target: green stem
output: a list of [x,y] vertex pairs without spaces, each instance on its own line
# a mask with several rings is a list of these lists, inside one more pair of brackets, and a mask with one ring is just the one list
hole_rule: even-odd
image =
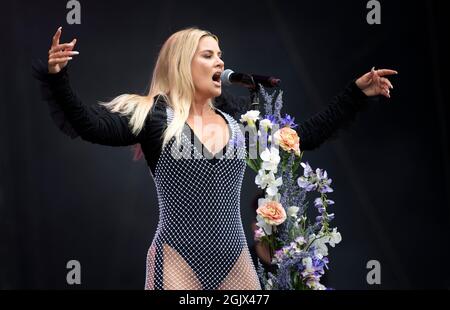
[[274,232],[275,234],[275,230],[273,227],[272,232],[272,234],[270,236],[269,253],[271,263],[274,255],[274,246],[275,248],[274,243],[275,239]]
[[312,241],[309,243],[305,250],[306,252],[308,251],[310,246],[317,240],[318,240],[327,236],[326,234],[320,237],[317,237]]

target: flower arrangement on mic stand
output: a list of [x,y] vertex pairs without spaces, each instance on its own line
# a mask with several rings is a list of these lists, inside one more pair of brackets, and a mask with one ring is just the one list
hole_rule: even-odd
[[[264,100],[264,118],[258,109],[248,111],[240,119],[249,135],[246,161],[249,167],[256,172],[255,183],[265,192],[265,197],[259,199],[256,219],[258,228],[255,232],[255,241],[260,242],[268,247],[273,268],[267,271],[258,260],[258,274],[265,289],[290,290],[301,290],[305,289],[318,290],[327,288],[320,281],[328,266],[328,245],[333,247],[341,241],[341,236],[337,229],[330,226],[330,222],[335,216],[327,211],[335,202],[327,197],[334,190],[330,187],[331,181],[326,171],[318,168],[313,170],[309,164],[302,162],[301,142],[295,129],[297,125],[289,114],[281,118],[282,100],[282,91],[269,94],[260,84],[258,89]],[[309,220],[306,212],[308,205],[307,197],[313,194],[317,195],[313,201],[318,214],[313,223]]]

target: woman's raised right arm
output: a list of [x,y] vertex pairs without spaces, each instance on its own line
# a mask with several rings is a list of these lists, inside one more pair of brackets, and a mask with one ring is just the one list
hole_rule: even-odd
[[59,127],[65,132],[73,137],[78,135],[83,139],[90,142],[104,145],[117,146],[123,146],[135,144],[139,142],[139,137],[133,134],[129,126],[129,121],[128,117],[116,113],[110,112],[107,108],[97,104],[93,105],[87,105],[82,102],[71,87],[67,65],[74,55],[79,53],[72,50],[77,42],[75,38],[71,43],[59,44],[59,40],[61,35],[61,28],[59,28],[55,34],[52,41],[52,46],[49,52],[48,68],[34,64],[33,68],[35,77],[41,81],[41,87],[47,90],[46,100],[48,100],[55,120],[55,111],[58,112],[59,107],[62,111],[62,115],[59,113],[57,122],[65,125]]

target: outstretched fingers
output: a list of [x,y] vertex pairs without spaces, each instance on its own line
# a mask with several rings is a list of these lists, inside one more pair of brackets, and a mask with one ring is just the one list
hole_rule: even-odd
[[60,44],[56,45],[49,50],[49,55],[56,52],[63,50],[72,50],[75,44],[74,45],[74,41],[76,42],[76,39],[73,39],[75,40],[70,43],[68,43]]
[[74,55],[78,55],[80,53],[77,51],[62,51],[60,52],[52,53],[49,57],[49,59],[60,58],[66,57],[70,57]]
[[379,76],[394,75],[398,74],[398,72],[394,70],[388,69],[379,69],[377,70],[376,71],[376,72]]
[[55,58],[49,59],[48,63],[50,64],[50,65],[61,64],[73,59],[72,57],[65,57],[63,58]]
[[389,88],[385,87],[381,89],[381,94],[386,97],[389,98],[390,98],[390,92]]
[[52,39],[52,47],[59,45],[59,41],[61,36],[62,31],[62,27],[59,27],[54,35]]
[[389,79],[382,77],[380,78],[380,82],[383,86],[387,86],[389,88],[393,89],[393,85],[392,84],[389,80]]

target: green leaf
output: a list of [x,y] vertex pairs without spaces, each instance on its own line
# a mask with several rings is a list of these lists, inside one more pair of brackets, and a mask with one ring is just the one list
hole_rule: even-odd
[[254,170],[257,174],[259,170],[257,166],[252,159],[246,159],[247,165],[253,170]]

